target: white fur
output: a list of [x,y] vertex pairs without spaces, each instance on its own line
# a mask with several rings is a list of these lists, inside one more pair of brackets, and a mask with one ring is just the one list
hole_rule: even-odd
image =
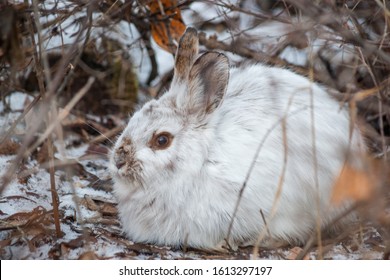
[[[347,110],[343,108],[320,87],[307,79],[288,70],[258,65],[230,70],[230,78],[226,93],[220,105],[200,122],[200,116],[189,114],[185,105],[189,97],[187,84],[174,84],[170,90],[158,100],[152,100],[133,116],[115,146],[113,155],[125,138],[130,139],[135,150],[135,159],[142,164],[141,181],[133,181],[126,177],[126,171],[116,169],[114,155],[109,165],[115,182],[114,189],[124,230],[132,241],[177,246],[185,244],[194,247],[215,248],[227,237],[229,225],[242,187],[260,143],[263,144],[243,193],[233,225],[229,241],[231,245],[253,244],[265,227],[260,211],[264,214],[272,239],[291,243],[304,242],[315,228],[319,218],[324,227],[339,211],[330,204],[332,186],[344,163],[346,149],[355,152],[360,150],[361,136],[356,128],[350,142],[349,135],[350,122]],[[175,137],[169,149],[153,151],[147,144],[154,132],[168,131]],[[286,120],[287,157],[285,173],[283,174],[285,146],[283,142],[282,118]],[[275,205],[275,197],[281,176],[285,176],[281,186],[281,194]],[[315,138],[313,142],[313,127],[315,127]],[[277,210],[272,214],[273,205]],[[315,148],[316,162],[313,152]]]

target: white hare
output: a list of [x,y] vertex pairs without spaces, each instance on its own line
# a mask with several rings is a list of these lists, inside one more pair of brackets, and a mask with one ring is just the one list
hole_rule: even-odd
[[231,246],[254,244],[261,234],[266,235],[262,242],[267,245],[270,240],[287,243],[302,243],[311,235],[320,220],[322,226],[326,226],[339,212],[330,202],[332,187],[345,161],[345,151],[358,152],[362,144],[360,133],[355,127],[353,137],[349,136],[350,123],[348,111],[340,108],[339,104],[323,89],[307,79],[288,70],[259,65],[230,69],[227,57],[221,53],[209,52],[198,55],[198,38],[196,29],[188,28],[180,40],[175,59],[174,77],[169,91],[157,100],[150,101],[134,114],[117,142],[111,155],[110,168],[114,182],[114,189],[124,230],[132,241],[174,246],[185,245],[198,248],[217,249],[227,237]]

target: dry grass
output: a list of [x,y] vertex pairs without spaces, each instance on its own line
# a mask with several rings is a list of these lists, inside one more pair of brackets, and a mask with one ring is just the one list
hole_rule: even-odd
[[[111,190],[110,180],[105,177],[107,151],[125,123],[126,115],[133,110],[139,98],[159,96],[169,84],[173,71],[158,75],[157,55],[150,35],[153,22],[157,19],[141,1],[82,1],[53,1],[51,5],[36,1],[26,1],[21,4],[0,0],[0,91],[4,109],[0,115],[3,120],[0,137],[0,155],[10,157],[0,180],[0,258],[40,258],[38,251],[49,245],[47,258],[135,258],[141,256],[148,258],[211,258],[243,259],[252,258],[253,248],[245,248],[225,254],[217,254],[192,250],[178,251],[141,244],[133,244],[122,237],[114,202],[110,194]],[[359,123],[366,135],[371,154],[377,159],[370,165],[375,175],[375,191],[363,198],[357,196],[356,208],[362,216],[362,224],[351,228],[335,238],[325,238],[318,244],[317,234],[302,247],[291,247],[257,251],[260,258],[390,258],[390,239],[388,150],[390,131],[389,89],[390,51],[389,27],[390,23],[390,2],[385,0],[365,1],[327,1],[293,0],[242,1],[238,4],[219,1],[178,1],[182,13],[200,30],[201,48],[235,54],[234,63],[244,63],[248,60],[288,68],[328,87],[341,102],[350,105],[352,115]],[[138,80],[134,70],[139,68],[129,56],[143,48],[150,66],[143,82]],[[15,91],[31,97],[19,112],[9,107],[8,100]],[[49,192],[31,187],[47,170]],[[4,205],[22,205],[21,201],[30,201],[35,206],[28,210],[14,209],[11,214]],[[66,152],[84,145],[88,147],[80,158],[69,158]],[[200,3],[215,11],[213,18],[208,18],[195,8]],[[137,31],[131,42],[126,42],[123,29],[130,26]],[[19,183],[20,195],[3,195],[14,182]],[[69,193],[75,203],[73,208],[60,204]],[[275,35],[265,33],[271,23],[279,28]],[[75,234],[72,238],[62,239],[64,229]],[[104,254],[104,248],[109,246],[118,248],[111,254]],[[85,188],[84,196],[79,196],[77,188]],[[95,195],[100,191],[106,192],[108,196]],[[58,42],[54,48],[49,43],[54,41]],[[300,59],[290,58],[295,53]]]

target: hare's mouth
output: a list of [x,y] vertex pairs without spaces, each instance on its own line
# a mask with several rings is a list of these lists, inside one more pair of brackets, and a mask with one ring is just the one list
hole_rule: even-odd
[[125,174],[119,172],[119,176],[127,181],[134,183],[135,183],[138,185],[142,185],[143,180],[142,179],[141,172],[140,170],[134,171],[136,170],[128,169]]
[[143,180],[142,179],[142,165],[138,162],[134,163],[127,163],[119,165],[117,164],[110,164],[110,171],[113,178],[124,181],[132,183],[142,184]]

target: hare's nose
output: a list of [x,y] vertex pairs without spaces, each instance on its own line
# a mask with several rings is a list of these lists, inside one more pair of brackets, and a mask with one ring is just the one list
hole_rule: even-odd
[[120,169],[125,165],[125,161],[123,160],[117,160],[116,159],[115,164],[118,170]]
[[122,168],[126,163],[126,157],[124,152],[120,152],[116,153],[116,155],[114,159],[115,163],[115,167],[116,166],[118,170]]

